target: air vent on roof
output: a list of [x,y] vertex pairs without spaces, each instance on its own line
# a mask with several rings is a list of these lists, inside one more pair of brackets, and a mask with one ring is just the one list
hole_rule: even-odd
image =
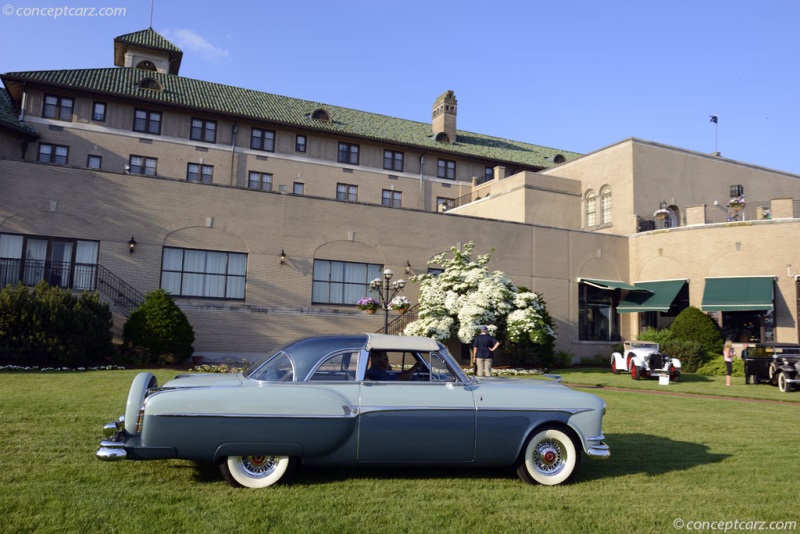
[[558,164],[563,163],[565,162],[566,158],[561,154],[556,154],[553,158],[554,163]]
[[435,139],[436,142],[450,144],[450,140],[449,136],[445,133],[443,132],[439,132],[441,133],[436,134]]

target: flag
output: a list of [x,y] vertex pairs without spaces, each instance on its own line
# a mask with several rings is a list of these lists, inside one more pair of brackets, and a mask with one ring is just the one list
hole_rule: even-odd
[[718,122],[718,116],[714,115],[711,115],[710,118],[710,122],[717,124]]

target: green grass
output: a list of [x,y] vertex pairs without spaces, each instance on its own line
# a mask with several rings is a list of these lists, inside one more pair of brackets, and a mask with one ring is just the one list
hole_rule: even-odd
[[[612,389],[618,387],[723,395],[748,389],[739,384],[726,389],[724,379],[686,376],[682,383],[660,387],[657,381],[635,383],[628,377],[615,377],[609,372],[574,370],[562,373],[567,382],[604,386],[588,389],[607,400],[608,410],[604,426],[613,457],[604,463],[584,458],[575,484],[557,487],[524,485],[509,469],[444,469],[308,468],[300,470],[289,484],[259,491],[229,488],[215,467],[179,461],[101,463],[94,458],[103,425],[121,414],[134,371],[107,371],[76,373],[0,373],[0,426],[2,433],[0,460],[0,532],[155,532],[415,532],[675,532],[673,521],[799,521],[796,468],[800,441],[800,393],[780,394],[771,386],[750,387],[748,396],[793,401],[789,403],[757,403],[721,397],[713,398],[655,395]],[[175,372],[156,371],[160,383]]]

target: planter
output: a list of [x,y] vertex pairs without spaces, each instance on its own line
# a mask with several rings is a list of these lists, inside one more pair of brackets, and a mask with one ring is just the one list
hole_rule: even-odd
[[405,314],[407,312],[408,308],[399,308],[395,310],[401,315]]
[[374,314],[376,313],[376,309],[366,309],[365,308],[364,313],[369,314]]
[[743,207],[744,206],[738,205],[732,205],[731,208],[732,211],[737,212],[741,211]]

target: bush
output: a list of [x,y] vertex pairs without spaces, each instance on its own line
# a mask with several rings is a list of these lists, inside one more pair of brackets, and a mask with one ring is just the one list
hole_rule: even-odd
[[650,341],[659,343],[661,352],[671,357],[678,358],[681,362],[683,372],[693,373],[702,365],[706,359],[706,355],[701,344],[696,341],[680,338],[670,329],[664,329],[660,330],[653,328],[647,328],[641,332],[640,339],[646,341]]
[[[711,376],[726,376],[726,368],[723,355],[712,358],[695,372],[700,375]],[[744,377],[744,362],[738,358],[733,359],[732,372],[732,376],[737,377]]]
[[707,357],[713,357],[713,355],[721,354],[723,346],[723,338],[720,327],[712,319],[697,308],[693,307],[688,307],[681,312],[675,319],[670,327],[673,339],[679,339],[689,341],[697,341],[701,346],[703,351]]
[[112,352],[112,314],[108,305],[100,302],[98,293],[84,292],[76,297],[71,291],[41,281],[31,290],[21,284],[15,289],[8,286],[0,291],[0,358],[25,364],[81,366],[91,362],[104,361]]
[[140,364],[145,365],[149,363],[182,363],[194,353],[193,344],[195,338],[192,326],[183,312],[163,288],[146,294],[145,302],[131,314],[123,329],[123,342],[128,351],[142,353]]

